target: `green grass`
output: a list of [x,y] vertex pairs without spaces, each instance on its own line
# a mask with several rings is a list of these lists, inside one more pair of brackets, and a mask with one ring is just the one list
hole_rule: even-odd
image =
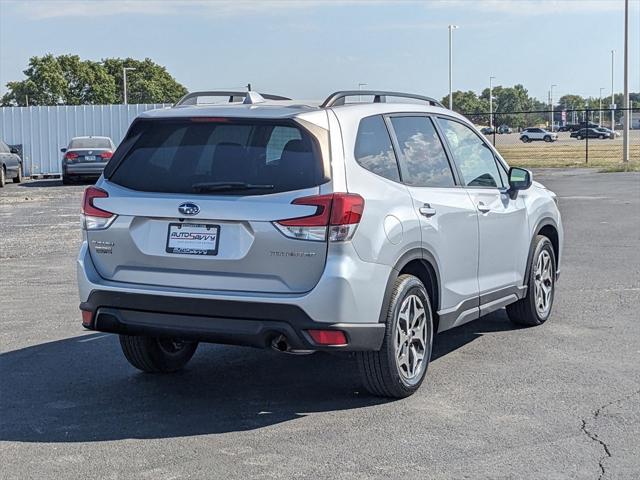
[[[534,168],[583,168],[587,167],[596,168],[601,168],[605,171],[625,171],[625,167],[622,161],[622,144],[601,144],[594,142],[589,144],[588,161],[585,152],[585,142],[573,144],[545,143],[537,142],[520,145],[515,144],[503,145],[497,145],[497,149],[503,157],[510,165],[515,166]],[[630,145],[630,155],[629,170],[638,171],[640,163],[640,145]]]

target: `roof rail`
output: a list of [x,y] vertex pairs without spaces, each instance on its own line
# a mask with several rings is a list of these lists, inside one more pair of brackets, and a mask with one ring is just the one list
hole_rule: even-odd
[[382,103],[386,102],[386,97],[409,98],[426,102],[430,105],[444,108],[444,106],[438,101],[430,97],[414,94],[399,92],[368,90],[349,90],[347,91],[337,91],[332,94],[322,103],[321,108],[326,108],[345,104],[345,100],[347,97],[360,96],[374,96],[373,103]]
[[[198,91],[189,93],[182,97],[179,101],[174,104],[174,107],[185,105],[198,105],[198,98],[203,97],[228,97],[228,103],[245,101],[249,92],[243,91]],[[261,97],[267,100],[292,100],[289,98],[276,95],[260,93]],[[250,93],[256,93],[255,91]]]

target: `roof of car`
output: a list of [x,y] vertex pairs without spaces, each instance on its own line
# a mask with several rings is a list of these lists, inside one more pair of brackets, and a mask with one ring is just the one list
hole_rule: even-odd
[[[297,117],[306,114],[312,114],[329,109],[334,110],[338,116],[367,116],[384,113],[405,112],[423,112],[427,113],[440,112],[464,118],[445,108],[435,99],[416,94],[385,91],[358,91],[346,90],[333,93],[322,102],[315,100],[294,100],[274,95],[251,92],[237,92],[219,91],[193,92],[187,95],[172,107],[142,112],[141,118],[223,117],[248,118],[265,118],[276,119]],[[217,103],[198,103],[200,99],[206,97],[217,97],[230,99]],[[405,101],[386,101],[393,98],[411,99],[413,103]],[[348,102],[346,98],[354,98],[358,101]],[[363,97],[374,101],[361,101]]]
[[84,139],[102,139],[111,140],[110,137],[102,136],[75,136],[77,137],[72,137],[71,140]]
[[204,117],[260,118],[278,119],[293,118],[308,113],[331,109],[341,116],[346,114],[361,117],[398,112],[417,113],[421,112],[428,113],[443,113],[463,119],[464,117],[448,109],[424,104],[387,102],[381,103],[350,103],[329,107],[324,109],[320,107],[320,102],[316,101],[286,100],[288,101],[266,101],[258,104],[226,103],[199,105],[181,106],[145,111],[140,114],[139,118],[171,118]]

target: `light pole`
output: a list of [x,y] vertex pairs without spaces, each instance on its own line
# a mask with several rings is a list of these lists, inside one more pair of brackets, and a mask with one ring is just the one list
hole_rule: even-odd
[[605,89],[602,87],[600,87],[599,92],[599,121],[598,123],[600,128],[602,125],[602,118],[601,120],[602,114],[602,91]]
[[550,123],[551,131],[553,131],[553,116],[554,112],[553,103],[553,88],[558,86],[554,84],[552,84],[550,88],[550,94],[549,98],[550,106]]
[[449,37],[449,109],[452,109],[453,105],[452,90],[452,31],[460,27],[456,25],[448,25]]
[[615,132],[615,127],[614,108],[615,110],[614,101],[614,66],[615,50],[611,50],[611,101],[609,107],[611,111],[611,130]]
[[493,118],[492,97],[492,81],[497,77],[491,76],[490,75],[489,82],[489,87],[490,93],[489,91],[490,111],[490,128],[493,128]]
[[629,26],[629,0],[625,0],[625,5],[624,48],[624,71],[623,73],[624,77],[623,106],[624,110],[623,125],[623,162],[627,165],[629,161],[629,132],[631,117],[628,83],[628,48]]
[[132,67],[123,67],[123,100],[125,105],[129,104],[128,103],[127,98],[127,71],[135,71],[136,69]]

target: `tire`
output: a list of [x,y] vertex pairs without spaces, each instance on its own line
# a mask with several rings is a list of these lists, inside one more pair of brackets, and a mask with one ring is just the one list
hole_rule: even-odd
[[[514,324],[525,326],[535,326],[540,325],[548,319],[551,313],[555,292],[556,270],[556,258],[551,242],[546,236],[538,235],[534,241],[534,251],[529,268],[528,288],[525,297],[506,307],[508,317]],[[544,302],[544,308],[540,307],[540,301]],[[549,265],[549,270],[545,270],[545,265]],[[546,284],[546,289],[539,285]],[[538,266],[542,266],[542,271],[539,270]],[[541,281],[536,284],[537,279]]]
[[16,176],[16,177],[13,178],[13,183],[21,183],[23,180],[23,175],[22,166],[21,163],[18,167],[18,172]]
[[604,135],[600,135],[599,138],[601,139],[605,139],[605,136]]
[[143,336],[136,336],[120,335],[119,337],[122,350],[126,358],[132,366],[145,372],[152,373],[168,373],[177,371],[183,368],[189,361],[195,353],[198,343],[196,342],[183,342],[172,339],[161,339]]
[[6,183],[6,177],[5,168],[2,164],[2,166],[0,166],[0,188],[4,187]]
[[584,138],[580,135],[579,135],[575,137],[579,140],[581,140]]
[[552,141],[551,137],[547,135],[547,136],[544,137],[544,141],[548,143]]
[[524,136],[522,138],[521,136],[521,141],[525,143],[528,143],[530,141],[529,138],[530,137]]
[[[430,300],[424,285],[417,277],[405,274],[398,277],[395,283],[385,321],[386,326],[384,339],[380,351],[356,353],[360,372],[366,390],[376,396],[396,398],[404,398],[413,394],[420,386],[424,380],[432,352],[433,340],[433,318]],[[399,358],[403,351],[404,363]],[[419,353],[423,353],[422,359],[417,358]],[[406,336],[405,331],[410,331],[410,335]],[[410,329],[412,324],[417,326]]]
[[66,175],[63,175],[62,178],[62,184],[65,185],[69,185],[73,183],[72,178]]

